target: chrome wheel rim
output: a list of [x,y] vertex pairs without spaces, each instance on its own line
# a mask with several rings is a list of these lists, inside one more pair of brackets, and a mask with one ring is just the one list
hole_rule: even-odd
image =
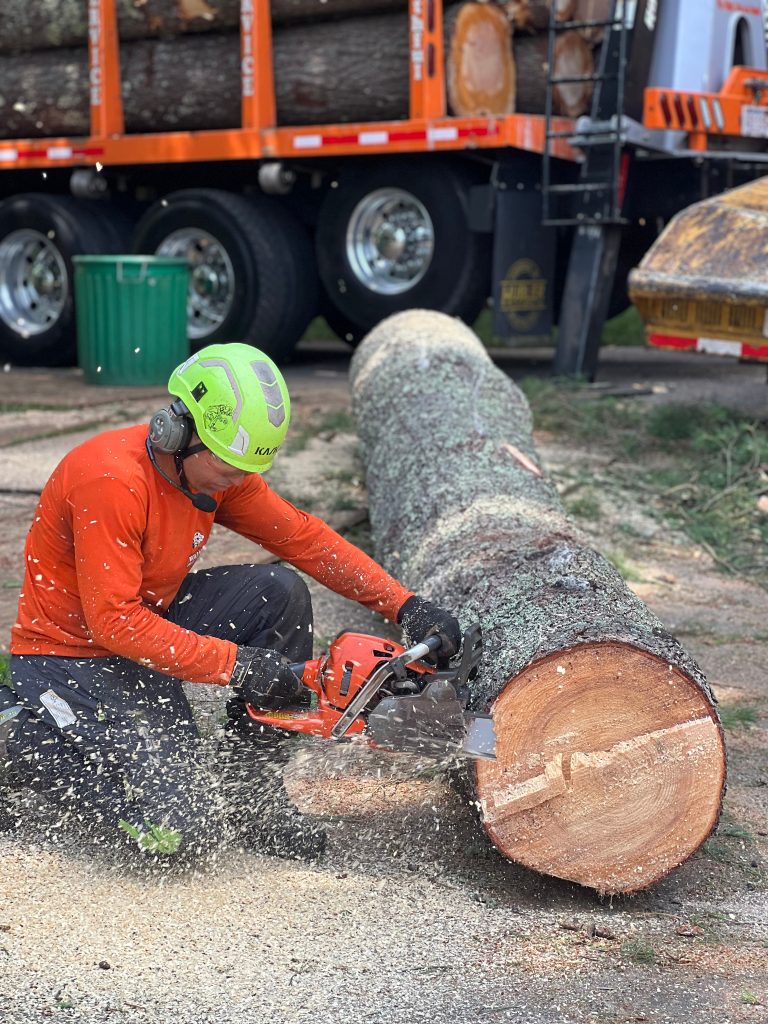
[[215,332],[224,322],[232,309],[235,293],[235,276],[233,266],[225,247],[215,236],[199,228],[191,227],[180,229],[169,234],[157,248],[157,255],[169,257],[186,259],[190,269],[190,278],[187,303],[187,324],[188,336],[192,339],[202,339]]
[[371,291],[384,295],[398,295],[408,291],[423,278],[432,262],[435,240],[434,226],[425,206],[412,194],[398,188],[382,188],[367,195],[356,205],[349,222],[346,239],[347,260],[358,281]]
[[50,236],[31,229],[20,229],[5,236],[0,243],[0,264],[4,272],[0,280],[0,317],[11,330],[24,338],[41,334],[53,327],[62,315],[69,295],[69,279],[63,255]]

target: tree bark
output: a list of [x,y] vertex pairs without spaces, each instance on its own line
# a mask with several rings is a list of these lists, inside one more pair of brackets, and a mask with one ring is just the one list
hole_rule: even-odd
[[[513,44],[517,83],[517,111],[521,113],[544,113],[546,100],[548,47],[547,34],[531,36],[514,36]],[[566,31],[559,34],[556,42],[554,78],[590,75],[594,73],[594,61],[591,49],[577,31]],[[553,113],[571,117],[575,117],[588,111],[593,89],[592,82],[571,82],[555,85],[553,93]]]
[[[548,28],[550,21],[550,12],[552,5],[552,0],[508,0],[505,5],[509,19],[516,31],[543,31]],[[567,21],[573,16],[577,0],[555,0],[555,8],[557,21]]]
[[[344,19],[343,23],[325,22],[276,29],[272,38],[278,125],[289,125],[400,119],[409,117],[408,21],[401,13]],[[121,71],[126,130],[130,132],[186,131],[237,128],[240,123],[240,51],[237,33],[178,37],[171,40],[139,40],[121,46]],[[0,58],[0,108],[3,112],[1,137],[81,136],[89,134],[87,51],[82,48],[41,51],[32,55],[7,55]],[[446,15],[448,26],[456,22],[466,26],[455,54],[447,33],[447,75],[461,115],[502,114],[510,111],[514,102],[514,74],[506,20],[499,8],[470,3],[471,17],[462,19],[463,7],[451,8]],[[488,67],[501,77],[498,85],[487,73]]]
[[[407,20],[399,15],[346,19],[342,33],[333,22],[275,30],[273,51],[278,124],[285,125],[407,117],[409,97]],[[170,41],[135,41],[121,47],[121,71],[126,130],[132,132],[234,128],[240,125],[240,55],[238,34],[180,37]],[[42,51],[33,56],[17,55],[0,58],[0,100],[3,112],[2,130],[4,137],[77,136],[89,134],[87,51],[80,49]]]
[[713,697],[699,667],[569,520],[533,446],[531,413],[521,392],[493,363],[470,330],[456,320],[435,312],[411,311],[391,316],[371,332],[356,351],[351,366],[353,405],[366,463],[371,524],[378,559],[408,586],[457,613],[464,627],[479,620],[485,635],[484,659],[471,691],[471,708],[494,716],[498,760],[475,762],[468,775],[489,838],[506,857],[530,868],[610,893],[631,892],[653,884],[695,852],[717,824],[725,783],[725,748]]
[[[119,35],[123,41],[172,36],[190,32],[215,32],[237,28],[240,21],[240,0],[117,0]],[[84,0],[4,0],[0,23],[0,52],[33,51],[46,48],[83,46],[87,41],[87,6]],[[309,20],[324,20],[342,16],[407,10],[407,0],[271,0],[272,22],[279,24]]]
[[[613,17],[615,0],[575,0],[574,20],[585,21],[607,21]],[[579,29],[580,34],[593,47],[602,41],[605,31],[605,27],[593,26]]]
[[508,114],[515,111],[515,71],[512,53],[510,23],[501,8],[483,3],[467,3],[453,9],[452,15],[446,17],[447,73],[447,92],[450,108],[454,114],[462,116],[483,116]]

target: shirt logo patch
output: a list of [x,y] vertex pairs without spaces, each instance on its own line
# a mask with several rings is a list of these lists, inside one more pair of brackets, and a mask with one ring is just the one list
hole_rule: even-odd
[[203,552],[206,539],[205,534],[198,531],[194,533],[192,540],[192,554],[188,557],[187,568],[191,569],[192,567]]

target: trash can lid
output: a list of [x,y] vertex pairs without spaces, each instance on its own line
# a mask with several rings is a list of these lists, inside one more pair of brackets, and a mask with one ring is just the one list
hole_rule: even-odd
[[116,255],[76,255],[72,257],[74,263],[108,264],[123,263],[138,265],[167,266],[175,266],[188,265],[185,257],[171,257],[136,254],[130,254],[124,255],[118,254]]

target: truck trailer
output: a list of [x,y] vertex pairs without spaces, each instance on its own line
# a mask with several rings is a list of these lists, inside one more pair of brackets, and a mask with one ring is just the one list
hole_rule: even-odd
[[[553,367],[559,374],[595,376],[603,321],[628,306],[627,276],[672,216],[689,205],[765,174],[768,103],[764,0],[517,0],[516,4],[463,4],[463,9],[494,6],[505,18],[515,8],[549,9],[541,68],[545,81],[540,114],[509,109],[456,114],[446,54],[457,11],[433,0],[369,0],[389,35],[376,38],[367,61],[350,55],[353,21],[341,15],[348,0],[331,0],[339,15],[325,24],[322,54],[305,32],[290,78],[295,115],[285,123],[286,47],[274,17],[293,0],[241,0],[224,60],[213,60],[212,49],[196,42],[191,65],[175,61],[173,43],[160,40],[138,73],[137,47],[118,26],[118,10],[133,0],[82,0],[88,51],[57,43],[57,31],[28,30],[56,55],[57,75],[33,100],[25,91],[30,65],[24,53],[0,52],[0,136],[0,358],[13,364],[64,365],[76,359],[72,257],[83,254],[145,253],[186,258],[189,264],[188,335],[192,349],[217,341],[246,340],[285,362],[313,317],[321,313],[339,337],[353,344],[383,317],[407,307],[436,308],[471,323],[490,302],[495,339],[513,345],[551,344],[554,324],[559,324]],[[209,84],[208,106],[216,112],[218,96],[237,98],[237,122],[197,128],[169,123],[164,100],[177,91],[175,78]],[[574,31],[594,41],[594,70],[563,72],[556,59],[561,38]],[[377,99],[388,77],[404,82],[403,110],[379,102],[383,116],[350,121],[356,93]],[[315,116],[317,94],[342,89],[351,97],[344,114]],[[582,116],[566,115],[558,98],[575,86],[592,95]],[[72,96],[83,94],[88,124],[76,134],[50,133],[49,123],[77,124]],[[196,18],[214,17],[217,0],[185,2]]]

